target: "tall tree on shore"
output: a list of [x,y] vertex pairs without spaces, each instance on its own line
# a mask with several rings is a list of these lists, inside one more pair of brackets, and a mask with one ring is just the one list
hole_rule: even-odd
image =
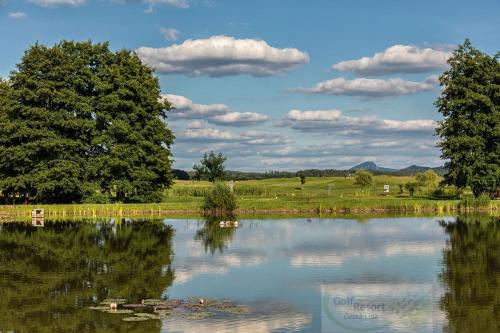
[[444,118],[439,124],[437,132],[440,138],[439,146],[442,152],[442,158],[448,159],[447,165],[448,171],[444,177],[444,181],[459,188],[470,186],[476,197],[484,193],[493,194],[500,186],[500,65],[499,61],[500,53],[493,57],[481,52],[473,47],[468,39],[463,44],[459,46],[448,61],[450,68],[441,75],[440,80],[442,92],[435,104]]
[[24,201],[45,202],[49,203],[93,201],[112,197],[119,201],[158,201],[164,188],[171,184],[170,167],[170,146],[173,142],[173,135],[163,120],[170,105],[160,100],[159,84],[151,69],[144,65],[134,53],[124,50],[112,53],[107,43],[76,42],[64,41],[50,47],[36,44],[26,51],[16,70],[11,73],[7,88],[4,82],[0,91],[0,100],[4,100],[1,112],[3,120],[0,126],[0,189],[3,195],[12,201],[22,197]]

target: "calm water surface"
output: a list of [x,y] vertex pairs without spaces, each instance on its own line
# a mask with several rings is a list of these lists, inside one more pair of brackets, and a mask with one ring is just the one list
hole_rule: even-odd
[[[43,228],[24,223],[0,223],[0,332],[283,332],[447,332],[500,333],[500,220],[495,217],[470,217],[331,219],[318,219],[240,220],[237,228],[221,228],[218,221],[174,219],[154,220],[101,220],[89,222],[45,222]],[[124,298],[133,303],[149,298],[187,299],[193,297],[230,300],[248,307],[249,313],[192,320],[178,318],[131,323],[122,321],[123,315],[92,311],[87,308],[111,297]],[[357,312],[366,317],[358,318],[346,316],[350,308],[349,299],[372,306]],[[383,304],[397,304],[388,311]],[[410,303],[394,302],[411,299]]]

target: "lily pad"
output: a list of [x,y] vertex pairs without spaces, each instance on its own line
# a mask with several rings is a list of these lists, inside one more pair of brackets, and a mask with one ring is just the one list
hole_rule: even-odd
[[134,311],[126,309],[120,309],[116,310],[108,310],[104,312],[115,314],[130,314],[134,313]]
[[134,309],[136,308],[140,309],[141,308],[147,308],[148,306],[149,305],[141,304],[123,304],[123,307],[126,308]]
[[185,302],[181,299],[169,299],[162,302],[167,306],[176,307],[180,305]]
[[109,305],[113,303],[119,304],[123,304],[127,303],[127,300],[125,299],[105,299],[99,304],[105,305]]
[[152,319],[158,319],[159,321],[160,317],[158,315],[149,313],[135,313],[135,316],[147,318]]
[[162,318],[169,317],[173,315],[173,311],[169,310],[157,310],[153,311],[153,312]]
[[188,320],[198,320],[210,317],[211,315],[211,313],[206,311],[198,311],[200,312],[183,313],[179,316],[181,317]]
[[229,307],[225,307],[215,308],[215,311],[227,313],[236,314],[244,314],[249,312],[249,311],[248,307],[241,305],[234,305],[236,306]]
[[128,317],[122,318],[123,321],[130,322],[138,322],[145,321],[149,320],[149,318],[143,317],[139,317],[135,316],[133,317]]
[[165,301],[164,301],[160,299],[146,299],[142,301],[142,304],[150,306],[161,305],[165,304]]
[[105,311],[110,310],[110,307],[108,306],[91,306],[87,308],[91,310],[101,311]]

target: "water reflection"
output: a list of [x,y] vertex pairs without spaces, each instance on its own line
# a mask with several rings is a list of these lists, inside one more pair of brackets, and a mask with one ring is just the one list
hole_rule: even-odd
[[444,252],[444,264],[441,278],[447,288],[446,292],[441,301],[441,307],[446,313],[448,321],[445,327],[445,332],[482,333],[495,333],[500,332],[500,218],[484,216],[470,216],[466,217],[459,217],[454,221],[440,221],[449,237],[450,247]]
[[[0,330],[19,332],[82,332],[86,331],[115,332],[122,332],[120,319],[112,315],[89,311],[85,307],[109,297],[122,297],[137,301],[142,298],[158,298],[172,282],[174,277],[171,264],[173,229],[157,221],[136,221],[132,223],[96,223],[62,222],[52,223],[45,221],[45,228],[37,228],[30,225],[12,223],[3,225],[0,235]],[[160,330],[160,323],[150,322],[140,326],[129,325],[129,332],[152,332]]]
[[221,226],[221,222],[228,221],[236,221],[236,216],[222,216],[218,217],[214,216],[207,216],[203,224],[203,227],[196,232],[195,240],[200,240],[202,243],[206,252],[210,251],[213,255],[218,250],[221,254],[227,246],[227,244],[232,240],[234,232],[238,228],[233,226],[227,227],[224,225]]
[[[321,332],[322,313],[320,300],[322,289],[343,295],[385,295],[396,289],[402,293],[419,286],[432,286],[435,290],[441,310],[436,306],[431,317],[428,310],[416,312],[413,318],[420,332],[462,332],[478,333],[499,331],[500,277],[500,223],[498,218],[459,217],[446,219],[413,217],[368,219],[360,223],[350,219],[318,219],[240,220],[238,228],[220,227],[220,219],[196,220],[136,220],[80,222],[45,222],[43,228],[19,223],[0,224],[0,331],[27,332],[263,332]],[[251,307],[249,313],[226,316],[215,316],[198,320],[175,318],[134,323],[123,322],[120,315],[91,311],[86,308],[110,297],[123,297],[134,303],[146,298],[159,298],[167,295],[171,298],[205,297],[211,299],[227,299]],[[386,332],[407,332],[410,323],[396,317]]]

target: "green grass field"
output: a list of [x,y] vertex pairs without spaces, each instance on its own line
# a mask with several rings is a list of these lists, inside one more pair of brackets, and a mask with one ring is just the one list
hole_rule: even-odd
[[[420,213],[426,212],[445,213],[460,210],[473,210],[498,211],[500,207],[500,200],[494,200],[479,204],[473,200],[459,199],[451,196],[436,198],[430,195],[433,189],[421,188],[412,198],[406,192],[400,196],[399,184],[415,181],[414,177],[392,176],[374,176],[374,185],[364,189],[354,185],[352,178],[336,177],[308,177],[302,190],[299,178],[288,178],[242,181],[234,182],[234,192],[238,199],[239,208],[238,213],[320,213],[379,212]],[[212,184],[205,181],[176,181],[173,187],[167,191],[164,202],[156,204],[91,204],[59,205],[36,205],[45,209],[46,215],[62,217],[69,216],[149,216],[198,214],[203,196]],[[0,206],[0,216],[30,216],[31,211],[35,206],[19,205],[17,206]],[[387,183],[390,187],[390,194],[383,194],[383,185]]]

